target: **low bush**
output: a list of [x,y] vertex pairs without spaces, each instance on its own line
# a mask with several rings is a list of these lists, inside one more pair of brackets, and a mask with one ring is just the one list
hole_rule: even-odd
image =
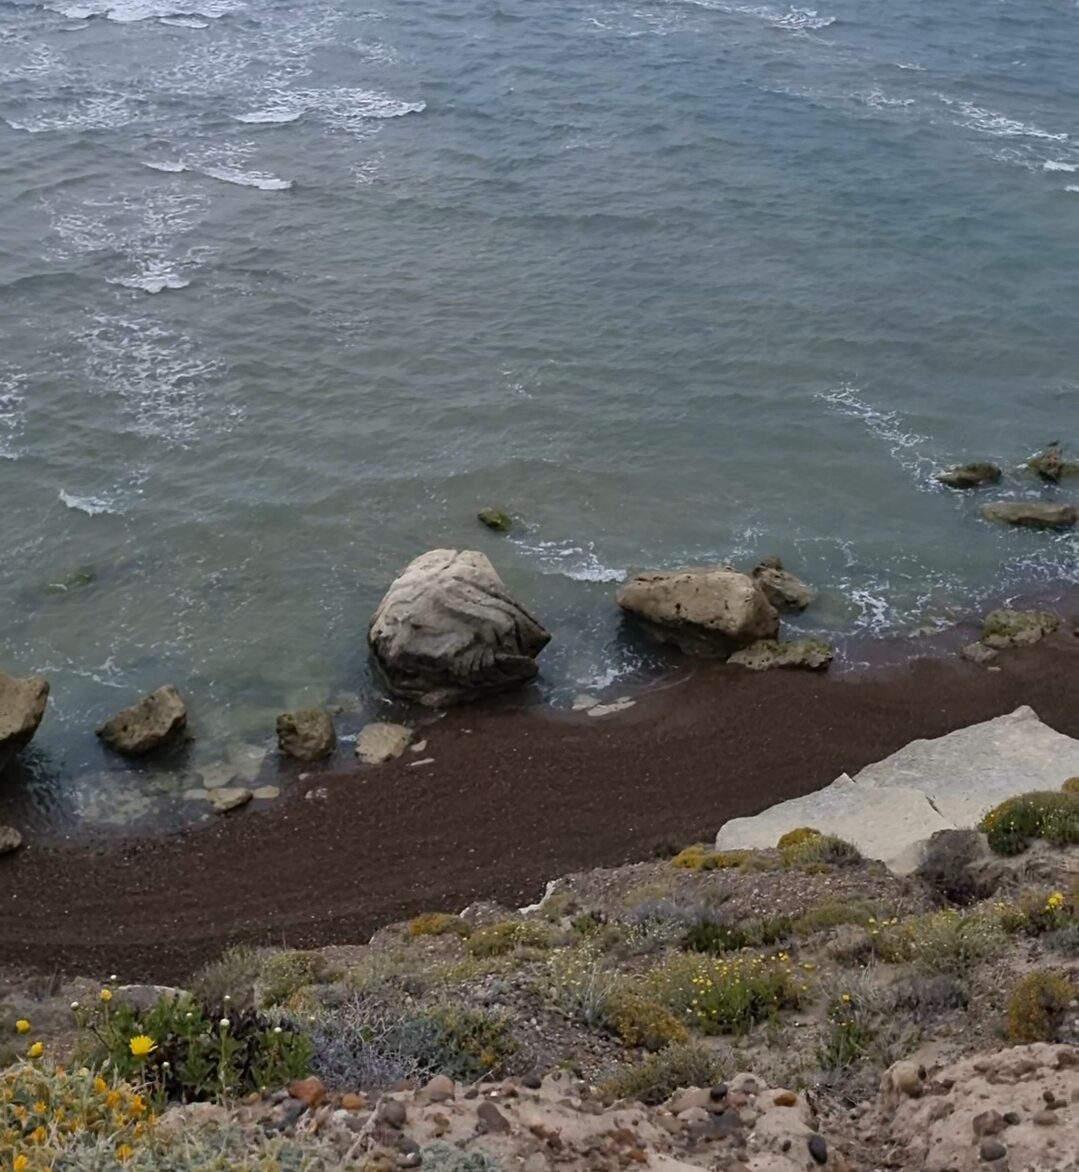
[[858,863],[863,859],[856,846],[834,835],[816,834],[801,839],[783,848],[780,853],[783,864],[788,869],[816,869],[821,867],[848,866]]
[[821,832],[815,828],[802,826],[794,829],[783,834],[776,843],[776,847],[781,851],[791,847],[797,846],[809,840],[822,837]]
[[773,1016],[784,1009],[800,1007],[807,989],[796,978],[789,956],[784,952],[771,956],[743,955],[710,959],[676,955],[654,969],[645,980],[646,990],[683,1018],[690,1027],[706,1034],[745,1033],[757,1022]]
[[910,1051],[917,1043],[920,1033],[915,1023],[897,1011],[899,1004],[892,990],[880,987],[868,970],[863,976],[849,979],[842,985],[829,991],[826,1005],[827,1017],[818,1048],[818,1060],[823,1070],[830,1072],[844,1071],[852,1067],[884,1068]]
[[721,1081],[731,1061],[729,1055],[721,1055],[699,1042],[671,1045],[639,1062],[628,1064],[618,1069],[601,1088],[604,1093],[618,1099],[630,1099],[653,1105],[663,1102],[678,1089],[691,1086],[708,1087]]
[[893,963],[911,963],[924,972],[948,975],[961,979],[967,979],[977,964],[999,952],[1006,943],[1006,936],[996,916],[985,912],[962,913],[953,909],[946,909],[898,922],[894,920],[881,928],[875,938],[878,953],[883,960]]
[[541,950],[550,949],[552,942],[551,931],[546,925],[528,921],[503,921],[477,929],[471,934],[465,945],[473,957],[484,958],[504,955],[521,948]]
[[1079,795],[1079,777],[1071,777],[1064,782],[1061,787],[1061,791],[1066,794]]
[[1059,891],[1035,891],[1024,893],[1015,904],[999,903],[995,906],[1002,929],[1010,934],[1019,934],[1035,937],[1065,929],[1079,921],[1079,890],[1066,893]]
[[744,850],[717,851],[703,844],[698,844],[685,848],[671,859],[671,864],[676,867],[693,871],[708,871],[735,868],[743,864],[751,852]]
[[686,1025],[664,1005],[654,999],[630,990],[618,990],[607,998],[602,1011],[603,1024],[625,1045],[657,1051],[674,1044],[687,1042],[689,1035]]
[[1035,839],[1042,839],[1057,847],[1079,843],[1079,794],[1071,792],[1032,792],[1006,800],[984,816],[979,827],[987,836],[989,846],[996,853],[1007,856],[1017,855],[1026,850]]
[[849,901],[829,901],[810,909],[793,920],[791,927],[793,934],[800,937],[805,937],[843,925],[850,924],[869,928],[876,926],[881,919],[881,913],[876,906],[862,901],[853,900]]
[[600,1028],[605,1021],[609,1002],[620,983],[620,977],[610,968],[597,941],[587,941],[581,947],[558,951],[550,959],[540,992],[552,1005],[568,1019],[590,1028]]
[[308,1072],[312,1055],[311,1039],[285,1017],[271,1018],[253,1010],[211,1009],[188,995],[163,999],[145,1012],[113,999],[110,989],[104,988],[96,1007],[74,1011],[80,1030],[79,1052],[90,1068],[106,1067],[123,1079],[147,1085],[157,1100],[189,1101],[227,1098],[271,1086],[277,1087]]
[[1056,1041],[1071,1002],[1079,996],[1079,986],[1060,973],[1046,970],[1039,970],[1029,974],[1018,982],[1010,994],[1007,1004],[1007,1036],[1013,1044]]
[[789,939],[792,929],[791,920],[785,916],[765,919],[753,919],[738,921],[703,919],[691,925],[682,938],[681,945],[683,950],[716,955],[749,947],[770,946]]
[[503,1164],[493,1156],[478,1150],[466,1152],[443,1141],[438,1141],[422,1149],[420,1153],[420,1166],[427,1172],[502,1172]]
[[331,982],[341,976],[340,972],[331,968],[321,953],[289,950],[265,954],[256,985],[258,998],[264,1007],[273,1007],[285,1004],[299,991],[306,986]]
[[408,931],[411,937],[454,935],[464,938],[470,937],[472,930],[471,925],[460,916],[444,913],[428,913],[417,916],[409,922]]
[[192,982],[192,989],[198,999],[207,1005],[221,1005],[228,997],[236,1007],[247,1007],[254,1004],[255,988],[265,956],[264,952],[243,945],[226,950],[219,959],[207,965],[197,973]]

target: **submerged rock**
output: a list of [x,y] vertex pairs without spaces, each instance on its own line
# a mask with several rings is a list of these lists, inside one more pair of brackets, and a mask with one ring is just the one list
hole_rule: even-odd
[[477,518],[483,525],[494,531],[504,533],[509,531],[513,525],[513,518],[507,513],[497,508],[487,507],[479,511]]
[[356,756],[366,764],[378,765],[401,756],[412,737],[412,731],[405,726],[384,722],[377,722],[365,726],[358,735],[355,750]]
[[971,462],[936,473],[936,480],[946,486],[957,489],[968,489],[999,482],[1003,473],[999,466],[989,462]]
[[1060,618],[1048,611],[999,609],[990,613],[984,620],[981,642],[989,649],[1000,649],[1034,644],[1048,634],[1054,633],[1060,627]]
[[13,757],[30,742],[37,730],[45,713],[50,687],[46,678],[38,676],[20,679],[0,672],[0,772],[4,769]]
[[812,588],[792,574],[785,570],[779,558],[770,558],[762,561],[752,572],[752,576],[764,592],[770,603],[780,612],[799,612],[805,610],[815,599],[816,593]]
[[8,826],[0,825],[0,856],[13,852],[19,848],[22,844],[22,838],[19,832],[15,828]]
[[778,668],[813,670],[825,670],[834,659],[834,648],[827,642],[813,638],[794,641],[762,640],[730,656],[728,662],[757,671]]
[[324,759],[332,754],[336,746],[336,734],[333,721],[324,709],[303,709],[282,714],[277,718],[276,729],[279,750],[284,755],[299,761],[310,762]]
[[1074,526],[1079,518],[1079,510],[1074,505],[1019,501],[1002,501],[984,505],[981,513],[986,519],[1022,527],[1045,529],[1065,529]]
[[99,738],[113,751],[126,756],[140,756],[174,743],[187,728],[187,709],[175,686],[166,685],[143,699],[133,706],[119,712],[96,730]]
[[715,566],[640,573],[628,579],[619,590],[616,601],[621,608],[643,622],[653,635],[688,652],[717,654],[725,657],[762,639],[774,639],[778,632],[779,616],[759,584],[750,576],[726,566]]
[[1055,483],[1067,476],[1079,475],[1079,463],[1069,462],[1064,459],[1058,444],[1052,444],[1041,454],[1027,461],[1027,467],[1044,480]]
[[245,787],[231,787],[209,791],[208,798],[216,813],[225,813],[244,805],[251,801],[254,796],[252,790]]
[[550,640],[550,633],[509,594],[487,556],[477,551],[433,550],[416,558],[392,584],[373,615],[367,639],[374,660],[390,692],[432,707],[454,704],[515,687],[534,678],[538,671],[535,659]]

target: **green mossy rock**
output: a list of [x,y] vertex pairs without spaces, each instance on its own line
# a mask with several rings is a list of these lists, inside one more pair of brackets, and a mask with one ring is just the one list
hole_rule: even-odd
[[998,609],[990,613],[984,621],[981,641],[985,646],[994,649],[1031,645],[1041,640],[1045,635],[1053,633],[1059,628],[1060,619],[1052,613],[1033,610]]
[[954,467],[936,474],[936,480],[946,486],[957,489],[968,489],[999,482],[1003,473],[998,466],[989,462],[973,462]]
[[477,518],[483,525],[494,531],[502,533],[508,532],[513,527],[513,517],[498,508],[488,507],[479,511]]

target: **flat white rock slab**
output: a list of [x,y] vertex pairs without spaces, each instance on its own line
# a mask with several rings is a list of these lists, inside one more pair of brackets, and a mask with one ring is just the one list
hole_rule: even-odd
[[985,813],[1009,797],[1032,790],[1059,790],[1064,781],[1079,774],[1079,742],[1043,724],[1032,709],[1026,705],[1005,716],[960,729],[939,738],[915,741],[878,763],[866,767],[852,779],[846,773],[821,791],[783,802],[755,816],[730,820],[716,836],[717,849],[760,849],[773,846],[784,833],[803,825],[852,841],[866,857],[883,860],[892,870],[905,875],[920,864],[925,841],[937,830],[975,827]]

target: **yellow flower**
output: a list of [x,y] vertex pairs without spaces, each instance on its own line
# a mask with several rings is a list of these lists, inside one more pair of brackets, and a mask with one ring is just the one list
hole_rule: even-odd
[[41,1041],[37,1041],[30,1046],[27,1052],[28,1056],[33,1059],[41,1057],[44,1052],[45,1047]]
[[48,1135],[45,1127],[38,1125],[30,1134],[30,1141],[36,1144],[43,1144]]
[[106,1093],[108,1089],[108,1085],[105,1079],[99,1075],[93,1079],[93,1089],[100,1094]]
[[138,1035],[130,1039],[129,1045],[132,1055],[138,1058],[144,1058],[150,1055],[157,1047],[157,1043],[150,1037],[146,1035]]
[[48,1109],[47,1104],[43,1101],[36,1101],[33,1106],[33,1110],[35,1114],[45,1114]]
[[841,997],[841,1001],[846,1004],[849,1004],[851,1001],[851,997],[849,993],[843,993]]
[[121,1162],[125,1162],[131,1158],[134,1153],[134,1150],[131,1145],[125,1143],[118,1146],[116,1150],[116,1158]]
[[1063,907],[1065,901],[1065,897],[1063,893],[1059,891],[1055,891],[1048,896],[1046,903],[1046,909],[1050,911],[1056,911]]
[[29,1164],[29,1160],[27,1156],[22,1153],[14,1158],[13,1165],[13,1172],[25,1172]]
[[15,1027],[16,1031],[20,1034],[25,1034],[29,1032],[31,1028],[31,1024],[29,1020],[23,1019],[16,1020]]
[[99,999],[104,1003],[107,1004],[112,1001],[113,993],[107,988],[102,988],[99,995]]

